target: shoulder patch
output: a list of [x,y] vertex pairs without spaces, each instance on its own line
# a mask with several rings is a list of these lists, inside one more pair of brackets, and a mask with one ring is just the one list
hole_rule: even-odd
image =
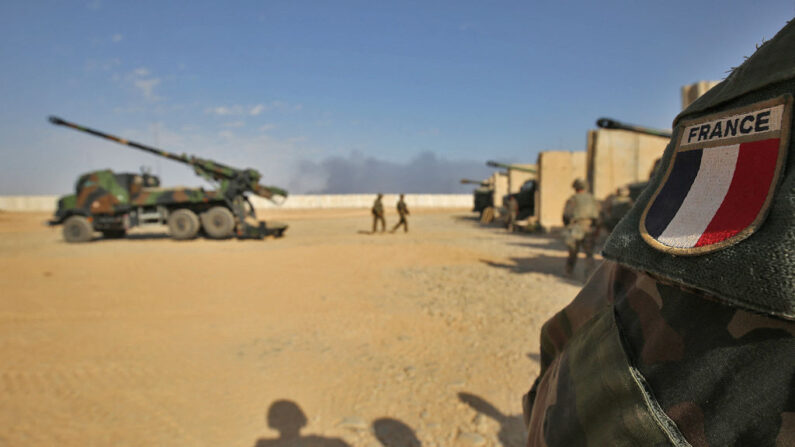
[[790,136],[792,104],[792,96],[785,95],[774,99],[679,123],[680,132],[675,143],[674,153],[659,187],[649,201],[640,219],[640,232],[645,242],[660,251],[678,255],[698,255],[713,252],[738,243],[753,234],[764,222],[784,165]]

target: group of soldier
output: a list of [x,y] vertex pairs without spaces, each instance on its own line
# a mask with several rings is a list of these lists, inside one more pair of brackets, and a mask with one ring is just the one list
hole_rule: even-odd
[[[385,232],[386,226],[384,208],[382,201],[383,197],[383,194],[379,193],[374,202],[371,211],[373,217],[372,232],[374,235],[376,232],[379,221],[381,225],[381,233]],[[408,232],[408,224],[407,217],[409,214],[409,210],[406,203],[404,194],[400,194],[399,199],[396,205],[397,212],[399,216],[399,222],[389,231],[393,233],[403,225],[404,232]]]

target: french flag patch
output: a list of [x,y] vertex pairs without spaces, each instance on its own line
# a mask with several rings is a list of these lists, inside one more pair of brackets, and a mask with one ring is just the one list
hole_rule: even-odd
[[753,234],[763,223],[774,194],[786,157],[790,133],[792,97],[788,95],[776,99],[682,123],[673,156],[663,180],[646,207],[640,221],[640,231],[644,240],[656,249],[678,255],[695,255],[708,253],[736,244]]

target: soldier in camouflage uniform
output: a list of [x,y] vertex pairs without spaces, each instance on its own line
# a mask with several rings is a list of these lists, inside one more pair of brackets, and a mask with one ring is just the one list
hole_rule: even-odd
[[404,227],[404,232],[408,232],[408,226],[406,217],[410,214],[407,206],[404,200],[404,194],[400,194],[400,198],[396,205],[397,210],[399,217],[399,221],[391,231],[393,234],[402,224]]
[[524,401],[529,446],[600,446],[604,445],[651,446],[795,446],[795,157],[792,106],[795,81],[795,22],[790,23],[724,80],[675,118],[673,138],[651,183],[605,243],[604,261],[572,303],[544,324],[541,334],[540,374]]
[[590,272],[594,267],[593,252],[597,228],[598,212],[598,205],[592,194],[586,192],[586,182],[581,179],[576,179],[572,185],[576,193],[566,201],[563,214],[563,221],[566,226],[564,233],[564,241],[568,249],[569,256],[566,263],[566,274],[572,276],[574,269],[581,246],[586,256],[586,271]]
[[379,193],[376,198],[372,207],[371,212],[373,216],[373,220],[372,233],[375,233],[377,228],[377,224],[380,220],[381,226],[381,232],[384,232],[386,225],[384,217],[384,210],[382,202],[383,194]]

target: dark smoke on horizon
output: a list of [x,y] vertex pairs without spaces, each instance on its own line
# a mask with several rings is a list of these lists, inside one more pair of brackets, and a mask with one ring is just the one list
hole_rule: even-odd
[[473,185],[461,185],[460,179],[465,178],[486,179],[494,170],[485,166],[485,162],[465,160],[446,160],[429,151],[419,153],[406,163],[398,163],[382,160],[355,152],[347,157],[331,157],[320,161],[302,160],[298,164],[299,177],[290,182],[289,191],[296,193],[340,194],[371,193],[432,193],[445,194],[468,193],[473,190]]

